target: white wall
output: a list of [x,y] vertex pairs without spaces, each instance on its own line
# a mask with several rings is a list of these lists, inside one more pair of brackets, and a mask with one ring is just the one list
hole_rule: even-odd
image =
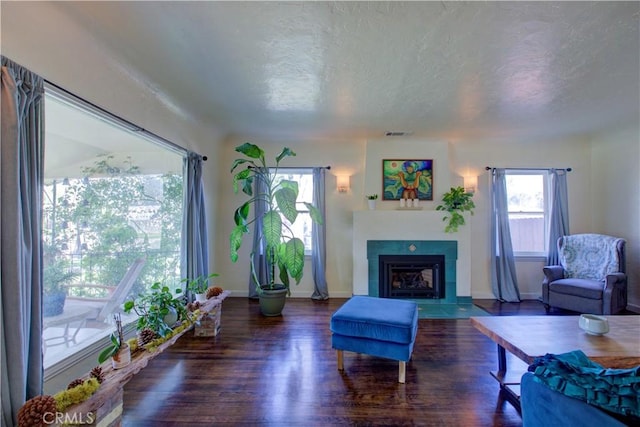
[[592,231],[622,237],[627,240],[626,255],[629,290],[628,295],[628,303],[636,311],[640,311],[640,167],[640,129],[635,126],[596,135],[592,138],[592,164],[591,187],[593,194],[591,202],[591,210],[593,214]]
[[[488,246],[488,173],[483,170],[485,166],[514,167],[573,167],[568,179],[570,195],[570,224],[572,233],[596,231],[627,237],[631,284],[638,282],[639,227],[638,174],[639,146],[638,129],[633,129],[601,134],[589,141],[585,139],[522,142],[514,141],[429,141],[398,139],[387,139],[376,141],[297,141],[294,147],[298,154],[290,166],[332,165],[327,181],[328,263],[327,277],[332,296],[347,296],[351,293],[352,257],[350,252],[352,232],[352,211],[365,209],[364,194],[379,192],[380,160],[390,155],[435,158],[435,199],[425,209],[434,208],[440,196],[449,186],[462,184],[462,176],[475,176],[478,180],[478,190],[474,198],[477,207],[469,225],[472,237],[472,295],[477,298],[491,298]],[[168,99],[136,71],[123,65],[118,56],[93,36],[89,30],[62,14],[54,2],[22,3],[3,2],[1,42],[3,54],[57,84],[157,134],[209,157],[204,169],[209,226],[210,263],[212,270],[220,273],[222,282],[237,295],[246,294],[247,269],[243,263],[231,264],[228,258],[228,234],[232,226],[231,214],[240,197],[231,194],[229,166],[233,156],[233,147],[243,141],[236,139],[220,143],[221,135],[216,129],[192,118],[188,112]],[[518,274],[522,295],[534,297],[539,293],[542,261],[518,262]],[[351,178],[350,192],[340,195],[335,189],[336,174],[349,174]],[[311,293],[310,274],[306,274],[304,282],[294,290],[294,295],[305,296]],[[640,300],[640,291],[632,286],[630,296],[636,305]],[[277,142],[263,142],[274,153],[282,146]],[[390,202],[378,203],[381,209],[391,209]]]
[[[304,141],[289,145],[298,156],[284,159],[280,166],[297,167],[331,166],[326,178],[327,269],[326,274],[330,295],[334,297],[351,297],[352,255],[351,251],[352,225],[352,211],[360,207],[363,197],[364,141]],[[242,193],[233,194],[231,165],[235,159],[241,157],[233,148],[246,141],[242,139],[231,139],[225,142],[223,150],[217,162],[217,195],[219,206],[215,230],[215,271],[220,274],[219,282],[234,295],[247,295],[249,277],[248,262],[252,238],[252,234],[245,235],[237,263],[231,263],[229,256],[229,235],[234,226],[233,215],[236,208],[246,200]],[[309,297],[313,292],[313,283],[309,261],[305,265],[304,276],[299,286],[292,287],[292,296],[297,297]],[[251,142],[266,150],[267,165],[273,165],[275,157],[286,144],[279,142],[252,139]],[[351,189],[346,193],[337,193],[336,180],[337,174],[350,175]]]
[[[491,290],[490,257],[490,218],[489,214],[490,202],[489,196],[490,174],[484,167],[504,167],[561,168],[570,167],[574,170],[568,174],[570,224],[571,233],[584,232],[590,228],[591,220],[590,206],[591,194],[589,187],[591,174],[590,147],[588,140],[580,138],[562,140],[521,142],[515,141],[459,141],[452,144],[452,170],[460,176],[477,176],[478,189],[474,197],[476,207],[475,214],[471,218],[472,248],[472,297],[477,298],[494,298]],[[526,299],[536,299],[541,293],[543,259],[521,259],[516,262],[517,275],[521,296]]]
[[[471,234],[471,293],[474,298],[492,298],[489,268],[488,174],[483,167],[573,167],[568,177],[571,232],[575,233],[593,231],[623,236],[628,240],[629,295],[631,304],[640,308],[640,210],[639,187],[640,137],[637,126],[628,129],[600,134],[591,141],[584,139],[524,142],[512,141],[431,141],[396,139],[376,141],[301,141],[292,146],[299,155],[286,165],[293,166],[332,165],[327,178],[327,276],[330,294],[335,297],[350,296],[352,291],[352,211],[365,209],[364,194],[380,192],[380,161],[390,155],[433,158],[435,162],[435,201],[424,206],[432,209],[449,186],[462,184],[462,176],[478,177],[478,190],[474,198],[477,208],[468,226]],[[232,213],[241,198],[232,194],[230,164],[234,158],[233,147],[244,141],[234,139],[222,143],[219,130],[194,118],[184,109],[166,97],[149,81],[135,70],[125,66],[116,53],[94,37],[88,29],[61,13],[55,2],[2,2],[1,33],[2,54],[68,90],[122,117],[181,146],[208,156],[204,171],[205,187],[209,226],[210,265],[212,270],[221,274],[220,283],[236,295],[246,295],[249,274],[246,262],[229,262],[228,236],[232,226]],[[518,262],[518,276],[523,297],[539,296],[542,261]],[[294,296],[306,297],[312,293],[311,275],[308,266],[303,283],[293,290]],[[335,177],[338,173],[352,176],[349,193],[341,194],[335,190]],[[265,146],[272,157],[283,146],[279,142],[252,141]],[[246,243],[241,252],[241,260],[248,259]],[[391,209],[391,204],[381,203],[381,209]]]
[[373,194],[377,193],[380,197],[377,203],[377,209],[389,210],[397,208],[399,202],[382,200],[382,159],[433,159],[433,201],[422,201],[421,203],[424,209],[434,209],[439,203],[443,194],[449,190],[451,185],[461,185],[463,181],[452,182],[449,155],[449,142],[440,140],[424,140],[413,138],[406,138],[390,137],[382,139],[368,141],[366,148],[365,179],[364,188],[365,192],[360,200],[361,204],[360,209],[366,209],[364,194]]
[[[216,182],[215,160],[218,156],[220,135],[216,129],[194,119],[185,111],[164,97],[153,87],[153,83],[139,76],[135,70],[129,69],[120,62],[118,56],[94,38],[91,33],[59,12],[55,2],[23,3],[2,2],[1,35],[2,54],[52,82],[95,104],[183,147],[208,156],[211,160],[205,164],[203,175],[208,182]],[[82,359],[73,360],[73,366],[65,366],[46,379],[45,392],[50,393],[58,391],[73,378],[81,376],[96,364],[96,356],[103,343],[94,345],[94,353],[84,355]],[[205,194],[210,223],[215,223],[218,198],[214,190]],[[215,231],[212,227],[209,237],[211,246]]]
[[[575,233],[592,231],[591,146],[589,140],[582,138],[524,143],[488,141],[426,141],[413,138],[364,141],[311,141],[297,142],[292,146],[299,155],[286,163],[287,166],[332,165],[327,181],[327,257],[327,275],[330,295],[336,297],[351,295],[353,258],[350,251],[353,234],[352,212],[366,209],[365,194],[381,193],[381,159],[396,157],[429,158],[434,160],[434,201],[422,203],[425,210],[435,209],[442,195],[451,186],[462,185],[464,176],[477,176],[478,186],[474,199],[477,207],[467,226],[471,235],[471,295],[475,298],[493,298],[490,280],[489,223],[489,175],[484,166],[505,167],[573,167],[568,176],[571,231]],[[246,263],[248,256],[248,244],[243,245],[240,261],[235,265],[229,261],[228,237],[233,225],[232,214],[243,198],[232,194],[230,165],[236,157],[233,148],[245,140],[233,139],[226,142],[218,163],[218,196],[221,201],[215,235],[216,270],[227,288],[233,290],[235,295],[247,295],[248,274]],[[518,260],[517,271],[521,294],[524,299],[536,299],[540,294],[543,260],[539,259]],[[351,176],[349,193],[338,194],[332,174],[344,171]],[[311,276],[307,270],[301,285],[293,290],[294,296],[306,297],[312,292]],[[283,143],[251,140],[267,150],[272,158],[282,149]],[[395,202],[378,200],[378,209],[387,210],[395,209]]]
[[[211,159],[204,164],[203,175],[207,182],[216,182],[217,173],[215,159],[219,157],[221,134],[218,129],[194,118],[191,114],[158,91],[153,82],[142,76],[135,70],[125,65],[115,53],[93,35],[85,26],[74,21],[67,15],[61,12],[55,2],[2,2],[1,33],[2,54],[55,84],[180,146],[207,156]],[[206,191],[205,200],[210,223],[215,223],[218,198],[214,191]],[[215,245],[212,226],[209,235],[209,246]]]

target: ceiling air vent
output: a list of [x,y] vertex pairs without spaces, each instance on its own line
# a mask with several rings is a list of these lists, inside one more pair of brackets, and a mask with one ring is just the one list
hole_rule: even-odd
[[400,131],[387,131],[386,133],[385,131],[385,136],[390,137],[396,137],[403,136],[407,136],[412,134],[412,132]]

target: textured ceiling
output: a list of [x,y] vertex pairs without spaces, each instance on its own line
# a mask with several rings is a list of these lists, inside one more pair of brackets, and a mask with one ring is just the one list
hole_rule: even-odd
[[129,70],[176,109],[214,125],[226,134],[250,137],[297,139],[379,137],[386,131],[410,131],[416,136],[444,138],[451,140],[487,138],[530,139],[579,135],[637,122],[640,114],[640,2],[271,2],[63,2],[56,5],[79,21]]

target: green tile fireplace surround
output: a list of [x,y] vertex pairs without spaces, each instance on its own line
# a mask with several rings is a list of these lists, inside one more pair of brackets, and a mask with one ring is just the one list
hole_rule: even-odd
[[445,255],[445,297],[437,299],[415,299],[422,304],[472,304],[471,296],[458,297],[456,290],[456,264],[458,257],[458,242],[445,240],[367,240],[368,278],[368,295],[379,297],[379,255]]

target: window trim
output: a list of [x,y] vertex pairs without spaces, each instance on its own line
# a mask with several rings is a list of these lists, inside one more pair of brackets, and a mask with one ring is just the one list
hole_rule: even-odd
[[98,119],[119,127],[126,131],[139,135],[145,138],[150,142],[172,151],[184,157],[189,156],[189,150],[176,144],[171,141],[145,129],[128,120],[105,109],[75,94],[52,82],[44,80],[44,91],[46,95],[54,97],[59,101],[80,109],[94,116]]
[[[45,97],[49,97],[61,103],[77,109],[97,119],[123,131],[139,137],[155,145],[182,157],[182,162],[189,155],[190,151],[119,116],[93,103],[82,98],[55,84],[45,80],[44,85],[44,91]],[[43,378],[44,386],[47,387],[47,383],[55,382],[59,376],[72,377],[79,377],[88,370],[84,367],[89,362],[93,367],[95,363],[88,360],[96,360],[98,354],[110,341],[111,330],[105,330],[105,335],[63,358],[43,368]],[[136,328],[136,319],[124,324],[124,331],[127,338],[135,336]],[[182,170],[183,182],[185,178],[184,166]],[[183,201],[183,209],[187,209]],[[179,250],[183,250],[181,242]],[[75,371],[74,375],[68,374]]]
[[[310,176],[312,184],[312,194],[315,189],[316,184],[314,175],[312,167],[269,167],[269,172],[278,175],[289,173],[293,174],[306,175]],[[304,254],[307,259],[312,256],[313,240],[313,233],[311,236],[311,248],[307,249],[305,246],[305,252]],[[306,209],[298,209],[299,213],[304,213],[310,216],[310,211]],[[312,200],[309,201],[309,203],[313,203],[313,193],[312,195]],[[296,202],[296,206],[302,202]],[[313,221],[311,221],[312,227],[313,225]]]
[[[551,207],[550,194],[550,181],[548,171],[537,169],[505,169],[505,177],[517,175],[537,175],[542,177],[543,181],[543,208],[542,212],[534,211],[508,211],[507,214],[518,213],[526,214],[527,213],[538,214],[542,213],[543,217],[544,230],[543,241],[544,247],[543,251],[513,251],[514,257],[521,260],[532,259],[546,259],[548,252],[548,238],[550,230],[550,211]],[[508,186],[507,188],[507,196],[508,194]]]

